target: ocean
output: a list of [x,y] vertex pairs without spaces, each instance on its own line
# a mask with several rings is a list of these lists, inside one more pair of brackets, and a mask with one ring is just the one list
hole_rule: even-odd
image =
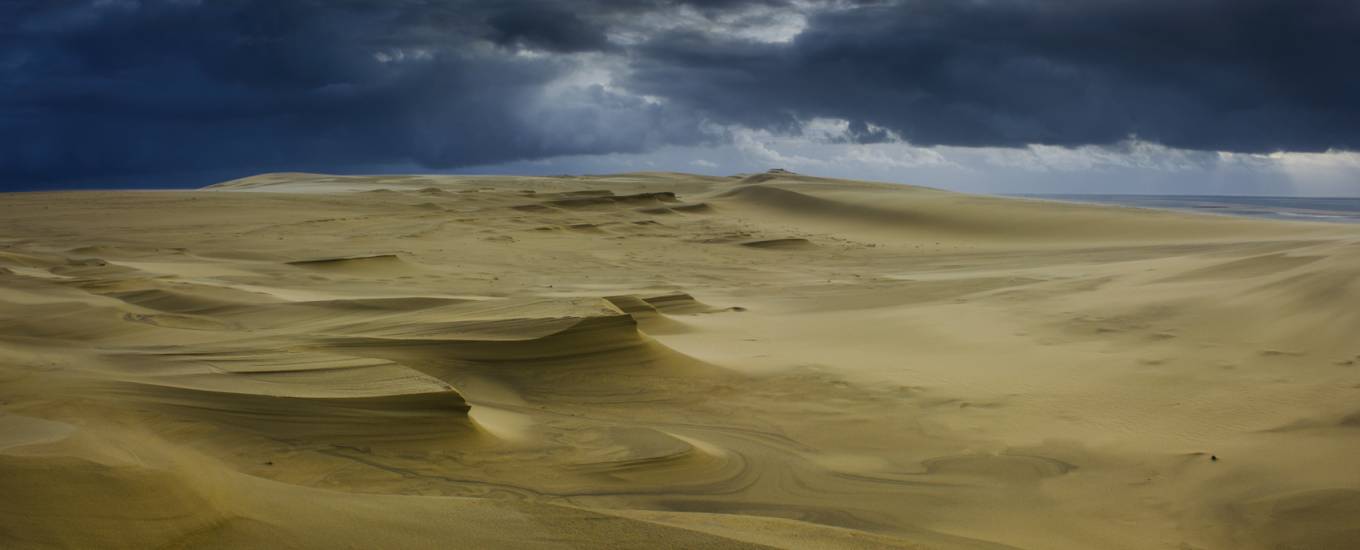
[[1360,223],[1360,198],[1296,197],[1191,195],[1051,194],[1018,194],[1013,196],[1075,202],[1110,204],[1137,207],[1182,210],[1202,213],[1286,220],[1351,223]]

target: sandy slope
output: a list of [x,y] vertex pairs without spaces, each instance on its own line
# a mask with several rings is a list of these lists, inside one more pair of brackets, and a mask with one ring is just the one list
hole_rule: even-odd
[[1354,548],[1360,527],[1360,229],[961,195],[923,188],[818,179],[773,172],[740,179],[651,173],[592,177],[338,177],[304,174],[264,175],[193,192],[33,193],[0,198],[0,548],[561,548]]

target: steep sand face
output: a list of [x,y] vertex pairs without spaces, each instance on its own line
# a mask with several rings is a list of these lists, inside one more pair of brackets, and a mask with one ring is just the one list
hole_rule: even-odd
[[0,548],[598,548],[1351,548],[1360,530],[1360,227],[1298,224],[963,195],[924,188],[769,174],[728,178],[652,173],[581,177],[507,177],[263,175],[191,192],[34,193],[0,198]]

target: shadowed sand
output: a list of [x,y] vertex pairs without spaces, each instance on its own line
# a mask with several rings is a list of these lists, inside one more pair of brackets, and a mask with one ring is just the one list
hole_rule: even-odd
[[926,188],[823,179],[773,172],[727,178],[662,173],[548,177],[262,175],[193,191],[0,194],[0,548],[1176,548],[1351,548],[1360,534],[1360,227],[1278,222],[957,194]]

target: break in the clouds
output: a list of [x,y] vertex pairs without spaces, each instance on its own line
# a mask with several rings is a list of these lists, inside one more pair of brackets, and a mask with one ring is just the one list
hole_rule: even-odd
[[478,2],[462,0],[19,0],[0,3],[0,185],[18,189],[81,184],[198,184],[268,170],[363,171],[538,170],[654,168],[711,172],[782,165],[819,173],[991,190],[1170,191],[1360,193],[1360,168],[1354,160],[1360,135],[1360,4],[1349,0],[865,0]]

